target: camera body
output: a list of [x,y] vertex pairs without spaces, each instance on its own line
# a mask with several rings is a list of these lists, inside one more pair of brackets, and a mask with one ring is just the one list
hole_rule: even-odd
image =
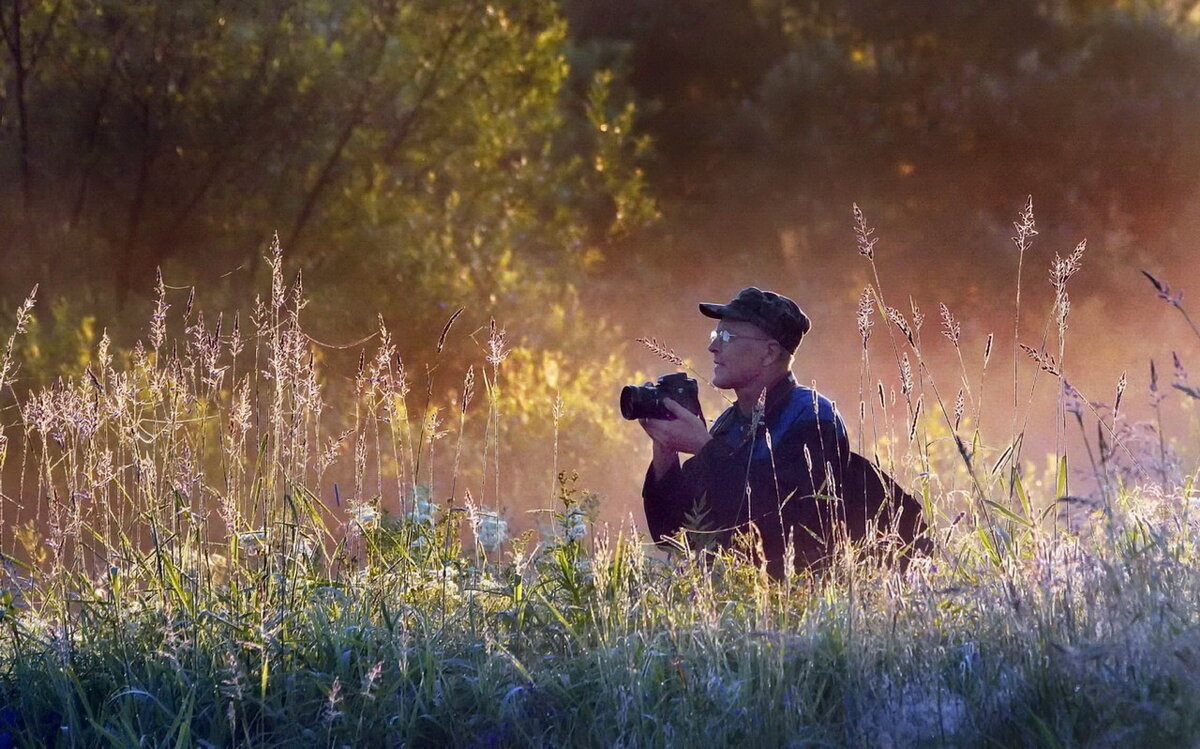
[[645,418],[656,419],[676,419],[675,415],[668,410],[662,402],[664,398],[670,398],[695,415],[703,417],[698,397],[698,385],[695,379],[690,378],[684,373],[673,373],[659,377],[655,383],[638,386],[631,385],[623,387],[620,397],[621,415],[628,420]]

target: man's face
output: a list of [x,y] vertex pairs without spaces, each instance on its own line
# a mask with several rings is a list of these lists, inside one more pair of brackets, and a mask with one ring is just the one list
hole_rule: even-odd
[[713,385],[719,388],[734,389],[752,384],[764,371],[764,362],[771,353],[770,346],[778,344],[753,323],[722,319],[716,327],[716,332],[727,331],[732,337],[726,344],[720,337],[713,338],[707,350],[713,354],[714,367]]

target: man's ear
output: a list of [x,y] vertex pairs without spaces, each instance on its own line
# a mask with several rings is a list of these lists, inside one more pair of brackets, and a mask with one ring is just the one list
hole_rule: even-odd
[[768,357],[764,357],[763,364],[764,366],[768,366],[772,364],[783,356],[783,350],[781,345],[777,342],[772,340],[773,341],[768,341]]

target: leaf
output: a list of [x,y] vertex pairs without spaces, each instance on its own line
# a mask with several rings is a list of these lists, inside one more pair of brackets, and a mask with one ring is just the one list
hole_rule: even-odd
[[1061,497],[1066,496],[1067,490],[1067,458],[1065,454],[1060,457],[1057,470],[1056,489],[1056,497]]
[[986,529],[982,526],[977,526],[976,530],[976,534],[980,540],[982,546],[993,563],[998,566],[1001,562],[1001,558]]
[[175,744],[176,749],[182,749],[192,745],[190,731],[196,693],[194,686],[189,692],[185,701],[184,708],[176,718],[169,732],[177,732],[177,738]]
[[539,590],[537,593],[538,596],[547,607],[550,612],[566,629],[573,637],[578,637],[574,628],[556,606]]
[[1033,516],[1030,503],[1020,475],[1014,471],[1013,476],[1013,486],[1016,492],[1022,508],[1025,517],[1031,520]]
[[1002,505],[991,500],[984,500],[986,504],[1003,517],[1031,529],[1034,525],[1028,520],[1020,516]]
[[994,474],[998,473],[1002,466],[1006,463],[1013,453],[1016,443],[1014,442],[1007,447],[1001,454],[992,467],[991,472]]
[[169,556],[161,555],[160,560],[163,572],[167,582],[181,604],[190,616],[195,616],[194,600],[189,592],[184,588],[180,573]]

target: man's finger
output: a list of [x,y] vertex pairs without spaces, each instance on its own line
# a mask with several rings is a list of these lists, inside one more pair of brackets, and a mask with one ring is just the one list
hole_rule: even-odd
[[677,417],[684,418],[699,419],[696,415],[675,401],[669,398],[664,398],[662,402],[667,409]]

